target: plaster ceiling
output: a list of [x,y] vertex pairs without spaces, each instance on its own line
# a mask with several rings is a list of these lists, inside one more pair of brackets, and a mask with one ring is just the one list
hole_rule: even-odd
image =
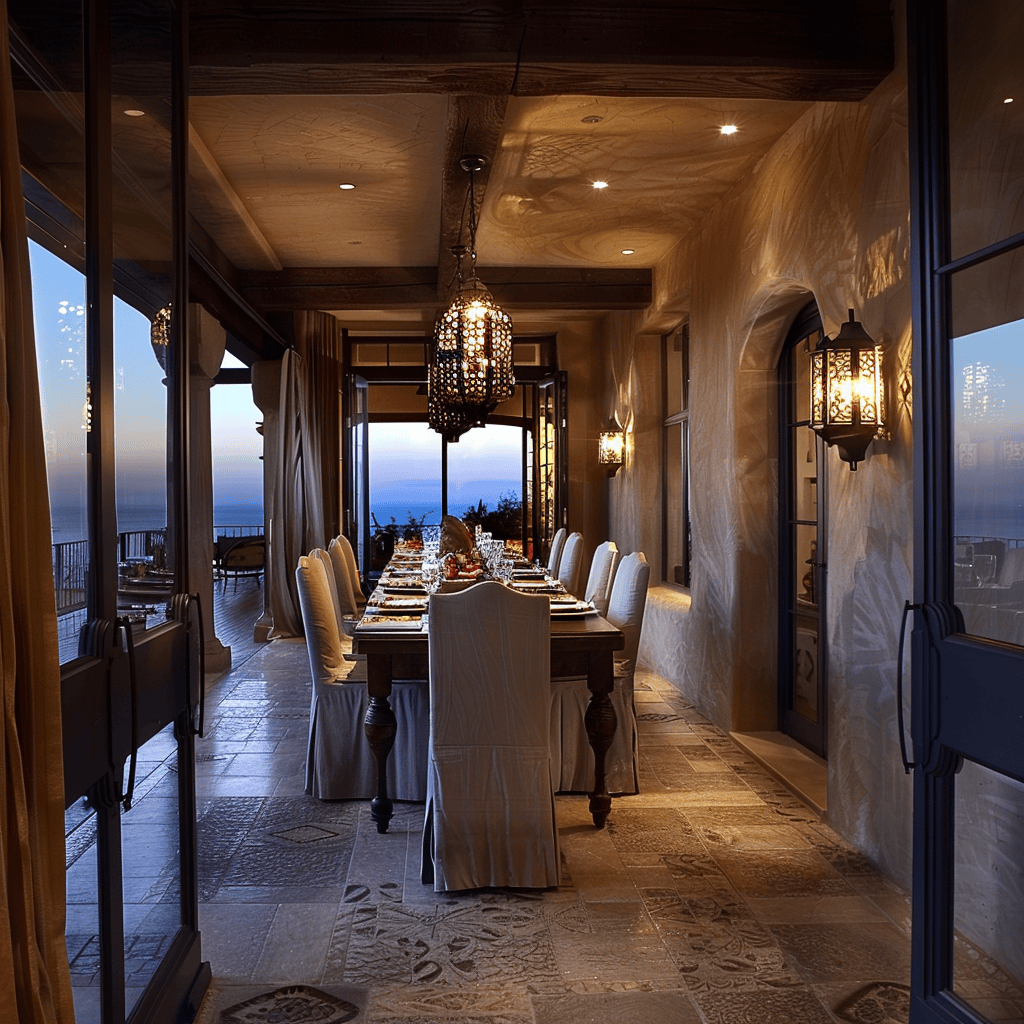
[[[420,266],[436,263],[446,97],[438,94],[371,96],[233,96],[195,97],[190,104],[190,122],[206,153],[198,158],[193,142],[192,210],[231,261],[240,269],[276,269],[283,267]],[[256,243],[253,226],[266,241],[267,248]],[[355,183],[358,188],[343,192],[341,182]]]
[[[430,266],[438,260],[447,96],[429,94],[379,96],[209,96],[192,98],[192,212],[239,269]],[[810,105],[793,101],[557,96],[509,99],[494,164],[489,171],[477,238],[481,264],[496,266],[581,267],[653,267],[727,190],[741,180],[775,141]],[[736,124],[735,135],[721,135],[721,124]],[[338,188],[344,180],[358,186],[349,192]],[[594,180],[608,181],[607,189],[594,189]],[[364,310],[365,318],[388,313]],[[406,310],[401,319],[421,319]]]
[[[498,265],[574,266],[654,266],[723,194],[743,178],[773,143],[810,105],[784,101],[594,97],[570,96],[510,100],[478,234],[481,258]],[[728,123],[739,128],[735,134],[723,135],[719,128]],[[595,180],[606,181],[608,188],[594,189]],[[633,248],[634,254],[622,255],[623,248]]]

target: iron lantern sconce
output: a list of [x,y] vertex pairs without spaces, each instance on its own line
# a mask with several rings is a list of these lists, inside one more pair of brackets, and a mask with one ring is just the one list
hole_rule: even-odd
[[864,459],[867,447],[876,436],[884,436],[885,405],[882,349],[866,332],[860,322],[854,319],[854,311],[849,309],[849,318],[834,339],[825,337],[811,356],[810,426],[828,445],[837,447],[841,459],[849,464],[852,471]]
[[600,465],[606,468],[610,477],[615,475],[623,462],[625,447],[625,432],[614,426],[607,430],[600,432],[599,439],[598,460]]

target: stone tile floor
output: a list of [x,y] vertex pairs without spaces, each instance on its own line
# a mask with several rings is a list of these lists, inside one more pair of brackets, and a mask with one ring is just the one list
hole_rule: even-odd
[[[906,1022],[909,972],[909,900],[863,858],[655,674],[640,670],[637,677],[642,793],[615,799],[607,829],[594,830],[583,795],[556,798],[565,878],[557,891],[483,891],[439,895],[418,879],[423,805],[399,803],[388,834],[377,835],[364,802],[320,802],[302,793],[310,682],[304,643],[281,640],[268,645],[209,688],[207,737],[199,743],[201,925],[204,955],[212,963],[214,982],[200,1013],[200,1024],[242,1020],[252,998],[280,988],[277,998],[296,1006],[312,989],[327,993],[332,1005],[309,1019],[404,1024],[431,1021],[498,1024],[560,1024],[604,1020],[658,1024]],[[960,958],[972,964],[973,1002],[994,1020],[1021,1019],[1024,995],[995,965],[965,945]]]

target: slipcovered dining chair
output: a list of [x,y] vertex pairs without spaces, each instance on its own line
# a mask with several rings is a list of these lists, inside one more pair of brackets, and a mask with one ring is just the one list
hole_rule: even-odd
[[[312,679],[312,693],[306,763],[305,792],[323,800],[344,799],[370,799],[377,794],[376,763],[362,727],[369,701],[364,666],[347,660],[332,601],[328,571],[320,556],[301,556],[295,572]],[[423,801],[426,795],[426,759],[429,731],[429,699],[423,682],[394,681],[390,701],[400,725],[389,761],[388,783],[391,795],[398,800]]]
[[336,539],[343,554],[351,582],[354,595],[357,602],[365,603],[365,599],[356,556],[351,543],[344,534],[339,534]]
[[339,537],[331,541],[328,548],[335,582],[341,609],[343,615],[358,615],[365,607],[365,601],[360,590],[353,590],[353,580],[344,546],[348,544],[347,538]]
[[518,593],[492,580],[458,593],[432,595],[429,606],[430,735],[427,800],[420,876],[437,891],[500,886],[544,888],[559,884],[560,862],[549,745],[550,668],[550,611],[547,597]]
[[328,592],[331,600],[331,605],[335,613],[339,636],[344,635],[344,628],[342,622],[343,610],[331,557],[328,552],[320,548],[314,548],[309,553],[309,557],[318,559],[324,566]]
[[619,560],[620,554],[614,542],[607,541],[599,545],[593,556],[587,581],[581,596],[583,600],[590,602],[601,615],[606,615],[610,594]]
[[559,564],[566,539],[567,532],[565,528],[559,528],[555,533],[552,539],[547,565],[547,571],[550,576],[557,577],[558,573]]
[[576,594],[578,588],[583,552],[583,538],[581,533],[575,531],[567,537],[563,547],[557,573],[557,577],[569,594]]
[[[650,567],[641,551],[622,557],[616,571],[606,616],[609,621],[624,633],[625,643],[623,650],[614,654],[614,689],[610,697],[617,719],[616,733],[606,755],[606,782],[609,793],[634,794],[639,792],[637,758],[637,728],[633,683],[650,573]],[[594,759],[584,725],[584,715],[591,696],[585,676],[552,679],[553,699],[551,711],[552,757],[560,791],[591,792],[595,782]]]

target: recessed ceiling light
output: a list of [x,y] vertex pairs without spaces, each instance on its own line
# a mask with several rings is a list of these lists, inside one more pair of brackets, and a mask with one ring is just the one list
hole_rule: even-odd
[[353,246],[362,244],[362,242],[358,240],[354,240],[356,241],[349,241],[348,244]]
[[630,255],[634,254],[635,250],[631,248],[625,248],[621,250],[621,254],[626,255]]
[[593,182],[593,188],[598,189],[604,189],[608,187],[608,182],[602,180],[598,180]]
[[720,125],[720,133],[724,135],[730,135],[734,134],[738,131],[738,127],[734,124]]
[[145,111],[138,109],[130,108],[132,109],[126,109],[122,112],[126,115],[132,117],[138,117],[145,116]]
[[355,184],[348,182],[344,182],[338,185],[341,190],[351,190],[356,188]]
[[1009,104],[1013,102],[1013,97],[1008,97],[1003,100],[1004,104]]
[[589,124],[595,124],[601,122],[603,119],[603,117],[598,115],[590,115],[581,119],[582,123]]

